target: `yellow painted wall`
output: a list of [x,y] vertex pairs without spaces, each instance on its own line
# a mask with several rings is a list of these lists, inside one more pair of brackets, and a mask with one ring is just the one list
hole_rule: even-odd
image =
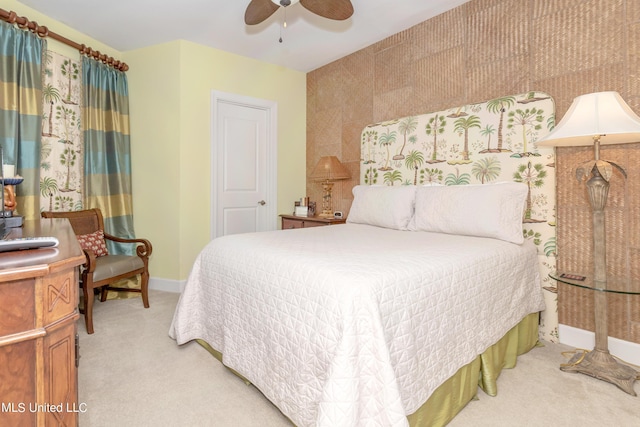
[[125,61],[130,65],[129,78],[132,130],[132,147],[136,233],[154,241],[154,259],[151,276],[185,280],[198,253],[210,240],[210,222],[211,94],[214,90],[276,101],[278,105],[278,213],[289,212],[293,201],[303,196],[305,191],[306,121],[306,74],[185,41],[176,41],[125,53]]
[[184,173],[181,180],[183,198],[181,208],[185,217],[182,223],[182,241],[183,257],[181,261],[181,278],[186,276],[200,248],[209,241],[210,229],[207,225],[210,221],[209,209],[211,188],[208,181],[205,186],[203,180],[208,177],[210,159],[211,89],[258,98],[276,101],[278,110],[278,154],[277,213],[291,212],[293,201],[305,195],[306,158],[306,74],[300,72],[187,42],[181,42],[181,104],[182,124],[181,132],[183,144],[182,149],[181,166]]
[[[31,19],[55,32],[79,43],[83,43],[127,63],[131,69],[127,72],[130,95],[134,225],[137,236],[148,238],[154,246],[149,270],[152,278],[175,280],[186,279],[197,254],[208,243],[210,234],[210,161],[211,91],[215,90],[276,101],[278,105],[278,213],[290,212],[293,201],[305,195],[306,121],[306,74],[185,41],[177,41],[122,53],[109,47],[13,0],[3,0],[0,7]],[[73,58],[80,58],[77,51],[49,38],[49,49]]]
[[131,67],[127,73],[129,86],[131,140],[133,209],[136,235],[151,240],[153,251],[150,263],[151,278],[180,279],[180,222],[182,217],[179,209],[180,197],[180,151],[181,145],[180,126],[180,69],[178,44],[154,46],[134,53],[125,54],[125,62]]

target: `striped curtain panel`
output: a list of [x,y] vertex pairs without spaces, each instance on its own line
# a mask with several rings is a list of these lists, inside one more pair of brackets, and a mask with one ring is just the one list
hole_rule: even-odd
[[39,200],[40,196],[39,181],[41,137],[42,95],[42,61],[47,42],[29,31],[22,30],[0,20],[0,143],[4,149],[5,157],[4,164],[15,165],[15,174],[24,178],[23,182],[15,186],[17,206],[15,213],[21,215],[26,219],[37,219],[40,214]]
[[[85,208],[99,208],[104,216],[106,232],[121,237],[134,238],[131,180],[128,86],[126,74],[91,58],[82,57],[82,75],[83,95],[82,120],[84,131],[84,172],[85,176],[84,189],[85,195],[84,204]],[[133,248],[129,245],[108,243],[110,253],[133,255]]]

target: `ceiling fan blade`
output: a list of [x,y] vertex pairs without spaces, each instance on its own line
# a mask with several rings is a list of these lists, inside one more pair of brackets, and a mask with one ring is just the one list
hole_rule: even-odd
[[251,0],[245,12],[245,23],[248,25],[254,25],[258,24],[262,22],[271,16],[280,6],[276,5],[270,0]]
[[334,20],[345,20],[352,16],[354,11],[353,6],[350,0],[300,0],[300,4],[313,13],[326,18]]

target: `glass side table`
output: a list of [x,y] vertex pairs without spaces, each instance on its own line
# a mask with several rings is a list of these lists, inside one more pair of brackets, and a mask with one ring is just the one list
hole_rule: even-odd
[[640,281],[625,280],[616,278],[609,278],[603,283],[581,275],[554,271],[548,276],[562,283],[594,291],[595,330],[595,347],[591,352],[575,355],[565,364],[560,367],[563,372],[581,373],[612,383],[627,393],[636,396],[634,389],[634,383],[638,374],[633,368],[621,363],[611,355],[608,350],[607,309],[607,294],[612,293],[632,295],[640,295]]

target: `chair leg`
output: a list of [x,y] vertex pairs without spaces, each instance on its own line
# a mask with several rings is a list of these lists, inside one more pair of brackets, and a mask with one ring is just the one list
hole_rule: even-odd
[[145,308],[149,308],[148,289],[149,275],[148,271],[144,271],[141,275],[141,290],[143,302],[143,304]]
[[101,302],[105,302],[107,299],[108,286],[105,286],[101,288],[100,299]]
[[93,305],[95,297],[93,290],[93,288],[89,289],[87,285],[87,280],[83,281],[84,305],[84,312],[86,329],[88,334],[93,334],[94,332],[92,315]]

